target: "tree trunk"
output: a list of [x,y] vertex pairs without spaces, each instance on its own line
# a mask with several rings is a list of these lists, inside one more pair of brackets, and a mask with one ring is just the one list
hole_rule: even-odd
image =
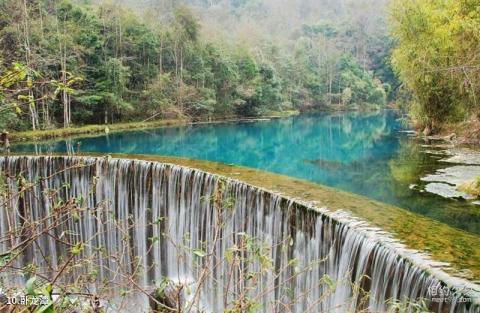
[[[64,41],[64,30],[60,31],[60,22],[58,16],[58,9],[55,1],[56,23],[57,30],[56,30],[59,41],[60,65],[60,78],[62,83],[66,86],[67,78],[67,72],[66,55],[67,53],[66,48],[66,44]],[[63,123],[64,128],[70,127],[70,114],[68,106],[68,97],[67,92],[64,88],[61,93],[61,100],[63,108]]]
[[180,80],[183,81],[183,48],[180,48]]
[[162,76],[163,72],[163,35],[161,35],[160,38],[160,44],[159,61],[159,72]]
[[[27,69],[29,72],[27,76],[27,81],[33,82],[33,77],[31,77],[30,72],[32,62],[31,61],[32,56],[31,55],[30,39],[29,34],[29,17],[27,4],[27,0],[23,0],[23,30],[25,51],[25,58]],[[32,126],[32,130],[36,130],[39,126],[38,121],[39,120],[38,116],[38,112],[35,107],[35,100],[32,88],[34,86],[28,86],[29,89],[28,94],[28,104],[31,116]]]
[[[69,103],[68,94],[65,88],[62,92],[62,98],[64,114],[64,128],[68,128],[70,125],[70,116]],[[64,46],[62,51],[61,70],[62,83],[66,86],[67,81],[66,54],[66,47]]]

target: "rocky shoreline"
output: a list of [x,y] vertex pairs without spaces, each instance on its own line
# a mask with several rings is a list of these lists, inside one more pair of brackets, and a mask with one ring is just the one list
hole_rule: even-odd
[[423,146],[429,149],[424,152],[430,154],[441,155],[440,163],[444,163],[447,167],[439,169],[435,172],[421,178],[421,181],[426,182],[425,191],[439,195],[446,198],[461,198],[467,200],[476,200],[480,195],[480,151],[458,144],[455,135],[454,134],[444,137],[436,137],[430,136],[424,138],[427,143]]

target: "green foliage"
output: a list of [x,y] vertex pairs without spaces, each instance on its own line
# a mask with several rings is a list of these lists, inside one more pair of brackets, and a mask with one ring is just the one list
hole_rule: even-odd
[[470,112],[475,114],[479,113],[478,98],[480,91],[480,84],[478,66],[479,59],[478,48],[480,41],[480,14],[476,5],[472,5],[475,1],[467,0],[463,1],[447,0],[409,1],[397,0],[392,3],[392,23],[394,35],[398,43],[393,55],[393,63],[401,78],[414,95],[410,108],[412,114],[419,124],[433,129],[445,122],[457,121],[463,118]]
[[41,313],[55,313],[56,311],[54,307],[54,304],[52,296],[53,292],[53,286],[50,284],[46,284],[42,286],[42,283],[37,280],[37,277],[33,276],[26,283],[25,287],[26,295],[37,298],[40,305],[36,306],[36,309],[32,304],[32,312]]
[[425,299],[420,298],[414,301],[408,300],[409,299],[405,299],[402,301],[388,301],[389,307],[390,305],[388,312],[391,313],[404,313],[408,312],[419,313],[427,313],[431,312],[428,307],[427,303]]
[[[2,41],[0,52],[0,128],[33,129],[50,129],[61,124],[94,124],[184,116],[192,117],[257,116],[266,112],[322,107],[330,105],[383,105],[385,101],[385,90],[377,79],[377,73],[360,66],[358,57],[352,57],[354,50],[337,44],[352,34],[349,30],[329,22],[301,26],[293,49],[286,43],[268,43],[255,49],[240,42],[234,44],[220,43],[203,35],[200,20],[190,6],[173,4],[161,6],[166,10],[161,18],[148,13],[142,18],[129,9],[114,2],[102,2],[95,4],[65,0],[54,2],[44,0],[26,1],[26,12],[21,1],[10,0],[0,2],[0,34]],[[265,9],[261,3],[239,0],[231,6],[239,14],[255,11],[259,14]]]
[[457,189],[464,192],[474,196],[478,198],[479,196],[480,198],[480,176],[475,179],[462,183]]
[[[345,89],[342,88],[347,88],[351,90],[350,102],[357,104],[370,104],[382,106],[386,104],[386,93],[383,86],[380,81],[374,79],[372,74],[362,69],[352,57],[347,55],[342,57],[339,66],[340,67],[339,74],[339,88],[335,91],[342,94],[343,99]],[[348,96],[348,89],[347,94]]]
[[199,25],[197,19],[188,7],[184,6],[180,6],[174,12],[177,32],[185,39],[188,41],[195,42],[198,40],[199,32]]

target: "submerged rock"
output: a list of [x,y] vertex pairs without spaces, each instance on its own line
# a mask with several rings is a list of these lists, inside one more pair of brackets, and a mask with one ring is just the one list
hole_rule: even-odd
[[149,304],[153,312],[158,313],[168,313],[181,312],[181,311],[185,304],[185,297],[184,286],[180,284],[176,284],[170,281],[167,284],[160,288],[155,289],[150,295]]
[[454,153],[449,150],[439,150],[431,149],[427,149],[423,152],[432,155],[450,156],[454,155]]
[[[422,181],[430,183],[425,186],[425,191],[439,195],[448,198],[453,198],[476,199],[480,194],[480,188],[477,187],[477,182],[480,175],[480,152],[466,148],[442,147],[435,145],[426,145],[427,149],[423,151],[426,153],[441,158],[437,161],[444,163],[456,164],[457,165],[438,170],[434,173],[421,178]],[[448,138],[455,138],[454,133]],[[445,142],[447,140],[443,138]]]
[[468,149],[451,149],[453,150],[449,150],[452,156],[449,157],[441,160],[442,162],[459,164],[470,165],[480,165],[480,152],[474,150]]
[[426,185],[425,190],[428,192],[439,195],[446,198],[459,198],[470,199],[475,198],[470,195],[464,192],[460,191],[457,190],[456,187],[448,184],[442,183],[430,183]]
[[427,175],[426,177],[421,178],[422,181],[430,183],[426,185],[425,191],[432,193],[448,198],[456,198],[473,199],[476,197],[466,192],[459,190],[459,187],[463,185],[467,182],[476,179],[480,174],[480,166],[474,166],[458,165],[439,170],[434,174]]
[[459,165],[437,170],[436,174],[431,174],[421,178],[422,181],[429,182],[439,182],[457,186],[457,187],[466,181],[471,180],[479,176],[480,176],[480,166],[467,166]]

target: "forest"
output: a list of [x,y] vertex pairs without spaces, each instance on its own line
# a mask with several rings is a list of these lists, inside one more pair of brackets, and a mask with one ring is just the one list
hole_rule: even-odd
[[[0,2],[0,128],[14,131],[48,129],[73,126],[184,117],[192,120],[231,117],[251,117],[286,111],[305,111],[329,109],[370,109],[382,107],[392,100],[399,85],[391,68],[389,57],[393,41],[388,37],[382,5],[370,0],[361,1],[352,7],[329,1],[189,1],[97,1],[45,0],[29,1],[5,0]],[[282,17],[282,12],[292,13]]]
[[448,125],[463,125],[464,136],[478,139],[480,127],[478,121],[479,114],[480,76],[479,66],[480,62],[480,6],[478,1],[474,0],[447,1],[429,0],[424,1],[408,0],[394,0],[391,6],[391,20],[392,34],[396,43],[392,58],[392,62],[408,94],[404,100],[412,118],[418,128],[423,129],[425,134],[441,131],[446,125],[448,129],[452,129]]
[[280,112],[358,109],[368,110],[384,107],[389,104],[407,110],[413,125],[428,135],[456,125],[463,125],[474,137],[478,128],[479,66],[480,15],[477,1],[401,0],[323,1],[303,0],[285,1],[257,0],[178,1],[162,0],[150,1],[2,0],[0,7],[0,128],[14,131],[48,129],[93,124],[106,124],[182,117],[191,120],[262,116]]

